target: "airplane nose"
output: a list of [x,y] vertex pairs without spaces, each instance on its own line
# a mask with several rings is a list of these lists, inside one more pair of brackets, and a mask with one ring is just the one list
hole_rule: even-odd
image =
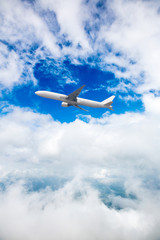
[[42,97],[45,97],[45,91],[36,91],[35,94]]

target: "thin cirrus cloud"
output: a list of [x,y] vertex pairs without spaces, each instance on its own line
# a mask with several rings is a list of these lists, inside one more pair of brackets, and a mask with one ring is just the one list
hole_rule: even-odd
[[[101,29],[100,39],[104,39],[111,44],[114,52],[120,52],[123,56],[116,57],[111,54],[111,60],[109,55],[106,58],[106,62],[111,62],[111,71],[112,69],[112,62],[119,66],[119,59],[123,61],[123,65],[122,66],[126,68],[125,72],[120,72],[115,66],[115,74],[119,77],[129,78],[133,84],[135,83],[139,85],[137,90],[142,93],[151,89],[155,90],[159,89],[159,77],[160,79],[159,70],[159,56],[160,52],[159,43],[160,35],[159,28],[160,24],[159,9],[159,2],[145,1],[125,1],[112,1],[109,5],[113,11],[115,15],[115,19],[109,27],[104,25]],[[145,75],[142,79],[138,77],[143,73]],[[131,59],[135,61],[134,64],[130,64]]]
[[[0,60],[2,64],[0,69],[2,73],[1,79],[1,83],[2,87],[13,88],[14,84],[26,82],[26,78],[23,77],[22,73],[27,73],[28,81],[31,80],[35,83],[36,81],[33,76],[33,67],[37,59],[44,57],[40,48],[36,47],[33,55],[33,51],[35,44],[41,47],[46,45],[50,52],[53,52],[56,57],[58,53],[58,48],[56,45],[54,36],[49,30],[44,20],[35,12],[32,7],[23,1],[13,1],[3,2],[0,7],[2,27],[1,25],[1,51]],[[7,54],[3,53],[8,50]],[[8,74],[8,70],[10,70],[10,74]]]

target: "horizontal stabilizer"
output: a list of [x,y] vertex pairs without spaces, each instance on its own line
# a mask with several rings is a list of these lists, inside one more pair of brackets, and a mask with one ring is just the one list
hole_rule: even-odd
[[105,107],[113,111],[113,109],[111,105],[107,105],[109,106],[105,105],[107,106]]

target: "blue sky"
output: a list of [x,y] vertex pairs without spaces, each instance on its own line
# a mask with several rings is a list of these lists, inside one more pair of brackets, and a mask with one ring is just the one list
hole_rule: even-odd
[[[46,99],[40,99],[33,93],[37,90],[46,90],[53,91],[61,93],[68,94],[72,92],[80,86],[85,85],[85,87],[81,94],[83,98],[91,99],[97,101],[102,101],[111,95],[111,90],[107,91],[108,87],[112,89],[112,87],[116,87],[119,83],[121,81],[127,82],[127,80],[120,80],[114,77],[114,73],[102,70],[98,67],[93,67],[88,64],[78,65],[72,64],[68,59],[60,63],[52,59],[39,60],[35,65],[33,71],[34,76],[39,84],[35,86],[31,83],[20,86],[15,86],[10,95],[5,89],[2,97],[2,101],[7,100],[9,104],[13,104],[17,106],[23,107],[27,107],[31,108],[36,111],[47,114],[47,113],[51,114],[54,119],[63,122],[68,122],[73,121],[77,118],[77,114],[90,115],[94,117],[99,118],[107,111],[103,109],[88,109],[90,113],[84,113],[78,109],[70,108],[65,109],[61,108],[61,104],[62,103]],[[139,112],[143,111],[143,104],[141,100],[141,95],[136,93],[131,90],[126,91],[116,91],[116,98],[114,102],[114,111],[118,114],[123,113],[127,111],[134,111]],[[137,96],[137,99],[133,101],[129,100],[129,102],[122,98],[129,95],[131,97]],[[69,77],[75,82],[68,84],[66,83],[64,84],[65,79]],[[22,73],[23,78],[24,73]]]
[[[160,201],[159,180],[160,166],[159,162],[160,120],[160,63],[159,59],[160,53],[159,43],[160,39],[160,5],[159,1],[119,0],[108,1],[90,0],[86,1],[80,0],[37,0],[31,1],[9,0],[0,2],[0,10],[0,133],[0,239],[6,240],[15,239],[45,239],[106,239],[146,239],[159,239],[160,234],[159,217]],[[88,112],[72,107],[62,108],[60,102],[35,96],[35,91],[44,90],[68,94],[85,84],[80,97],[98,101],[102,101],[110,96],[115,95],[113,106],[114,111],[99,109],[86,108]]]
[[[47,113],[51,114],[54,119],[63,122],[75,121],[77,114],[81,114],[80,110],[71,108],[61,109],[61,103],[45,99],[38,99],[34,92],[38,90],[47,90],[67,94],[69,94],[82,85],[86,85],[84,91],[80,94],[84,98],[90,99],[98,101],[102,101],[112,94],[116,94],[116,99],[114,103],[114,109],[117,114],[123,113],[127,111],[133,111],[140,112],[144,110],[142,101],[141,100],[141,94],[136,93],[131,89],[120,89],[113,93],[111,89],[117,87],[121,83],[128,85],[129,81],[126,79],[120,78],[122,79],[116,78],[113,71],[108,71],[100,68],[100,66],[96,63],[100,60],[98,55],[87,62],[84,62],[77,64],[72,63],[68,57],[64,57],[64,59],[57,59],[51,58],[39,59],[32,68],[31,62],[25,62],[25,66],[20,77],[24,82],[27,77],[26,69],[29,65],[33,72],[33,75],[37,82],[36,86],[31,82],[13,87],[11,94],[8,94],[8,90],[4,89],[3,91],[2,100],[7,100],[9,104],[13,104],[17,106],[31,108],[35,111],[47,114]],[[84,115],[90,115],[100,118],[106,110],[102,109],[87,109],[90,111]],[[39,45],[35,45],[37,46],[30,49],[30,60],[33,61],[33,57]],[[5,42],[5,44],[9,50],[13,50],[11,46]],[[125,100],[128,95],[131,99]],[[125,70],[121,69],[119,70],[123,72]],[[92,61],[95,64],[92,66]]]

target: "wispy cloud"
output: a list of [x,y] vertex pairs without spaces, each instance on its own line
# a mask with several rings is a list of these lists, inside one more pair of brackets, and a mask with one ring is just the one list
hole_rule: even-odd
[[[147,91],[151,89],[159,89],[160,78],[159,73],[159,53],[160,49],[159,46],[160,30],[159,32],[160,19],[158,10],[159,8],[159,2],[145,1],[120,1],[113,1],[110,3],[107,2],[108,5],[114,13],[115,19],[109,27],[104,25],[101,29],[100,39],[103,39],[110,44],[112,48],[115,53],[119,52],[123,55],[119,58],[119,56],[113,58],[113,53],[111,53],[111,60],[109,55],[106,59],[114,63],[117,63],[117,59],[121,59],[126,70],[119,75],[119,71],[114,68],[115,74],[119,77],[129,78],[131,82],[137,80],[138,87],[138,91],[142,92]],[[143,71],[145,75],[142,83],[140,76]],[[129,59],[134,60],[136,64],[129,63]]]
[[[1,35],[1,54],[0,58],[1,64],[1,81],[2,87],[6,87],[11,88],[15,84],[23,84],[26,80],[36,82],[34,78],[32,73],[34,64],[37,59],[44,57],[45,53],[40,49],[47,46],[48,51],[52,53],[54,52],[54,56],[56,57],[58,53],[58,48],[54,35],[49,31],[48,26],[44,20],[34,11],[33,6],[25,2],[16,0],[14,1],[3,2],[0,7],[1,27],[0,33]],[[34,49],[35,44],[38,46]],[[23,72],[25,75],[22,76]]]
[[1,43],[0,44],[0,81],[1,85],[6,87],[9,88],[14,84],[16,84],[20,78],[23,70],[23,63],[20,59],[19,55],[13,50],[8,50],[7,46],[5,44]]
[[[4,2],[0,7],[1,17],[1,39],[15,47],[11,50],[8,50],[8,54],[5,56],[6,65],[1,68],[2,73],[1,82],[4,87],[11,87],[15,83],[22,82],[22,77],[20,82],[19,81],[21,75],[26,66],[29,57],[31,64],[27,72],[34,83],[35,80],[32,74],[34,64],[37,60],[45,58],[47,55],[55,59],[60,58],[64,59],[67,56],[74,63],[79,64],[83,62],[88,62],[88,57],[92,57],[94,61],[89,63],[98,65],[101,69],[114,72],[117,78],[122,79],[128,79],[138,92],[143,93],[152,89],[159,89],[159,37],[159,27],[160,23],[158,10],[159,6],[159,2],[143,1],[124,1],[100,2],[96,1],[92,2],[76,1],[69,0],[65,1],[45,1],[41,0],[31,2],[16,0]],[[37,49],[31,55],[31,48],[37,43]],[[8,68],[13,76],[11,81],[8,72]],[[2,43],[3,51],[6,52],[6,46]],[[3,62],[4,56],[1,55],[1,62]],[[13,71],[11,66],[15,66]]]

